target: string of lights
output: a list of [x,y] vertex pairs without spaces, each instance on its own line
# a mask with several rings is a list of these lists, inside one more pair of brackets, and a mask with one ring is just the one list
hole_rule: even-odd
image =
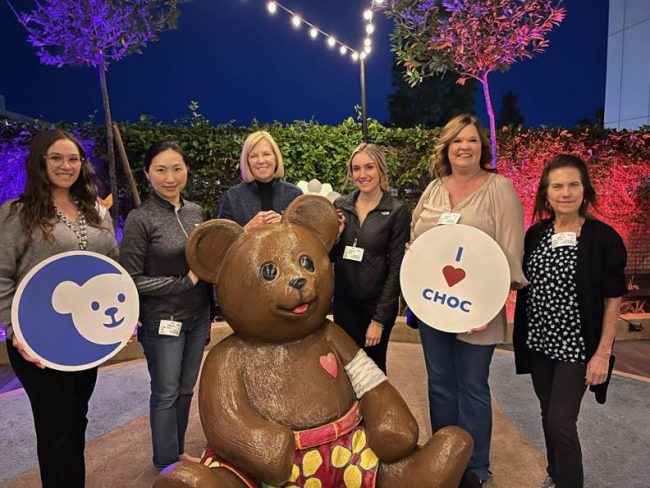
[[375,31],[375,27],[372,21],[374,13],[374,9],[378,6],[382,5],[384,0],[371,0],[370,7],[363,11],[363,18],[365,25],[365,34],[361,46],[357,49],[353,48],[325,31],[314,24],[306,20],[298,14],[285,6],[278,1],[274,0],[266,1],[266,6],[267,10],[270,14],[274,15],[280,11],[289,15],[292,26],[296,29],[300,29],[303,25],[307,27],[310,38],[315,40],[322,36],[329,48],[333,49],[337,47],[340,54],[344,56],[348,54],[353,61],[363,60],[372,52],[372,35]]

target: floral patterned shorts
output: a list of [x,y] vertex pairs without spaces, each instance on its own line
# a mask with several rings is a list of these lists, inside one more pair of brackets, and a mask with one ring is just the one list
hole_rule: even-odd
[[[375,488],[379,463],[377,457],[367,444],[367,439],[364,427],[360,425],[361,415],[357,402],[345,416],[336,421],[315,429],[295,432],[297,449],[291,476],[281,488]],[[203,454],[201,463],[212,469],[227,469],[240,479],[248,488],[277,488],[265,483],[258,483],[234,466],[218,456],[212,449],[208,448]]]

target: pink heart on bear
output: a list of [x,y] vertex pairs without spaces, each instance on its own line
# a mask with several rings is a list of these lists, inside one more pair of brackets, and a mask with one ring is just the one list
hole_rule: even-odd
[[320,364],[327,374],[334,378],[337,378],[338,372],[338,364],[335,355],[331,352],[326,355],[320,356]]

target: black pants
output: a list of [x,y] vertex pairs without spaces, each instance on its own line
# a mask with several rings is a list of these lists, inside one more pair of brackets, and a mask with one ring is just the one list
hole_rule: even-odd
[[95,386],[97,375],[97,368],[76,372],[64,372],[47,368],[41,369],[23,359],[19,352],[13,346],[10,340],[6,340],[8,355],[13,369],[29,397],[33,414],[37,441],[37,449],[41,479],[44,488],[83,488],[85,481],[85,465],[84,454],[87,419],[88,403]]
[[581,403],[586,387],[585,382],[586,364],[574,364],[553,360],[540,353],[532,352],[531,373],[534,389],[540,403],[543,427],[547,451],[548,473],[554,480],[557,488],[581,488],[583,484],[583,476],[582,453],[576,425]]
[[370,323],[376,308],[376,300],[353,300],[335,296],[333,303],[333,312],[334,322],[343,328],[381,369],[386,373],[386,357],[389,339],[390,334],[397,314],[397,304],[390,321],[384,327],[380,341],[377,345],[366,348],[365,343],[366,332]]

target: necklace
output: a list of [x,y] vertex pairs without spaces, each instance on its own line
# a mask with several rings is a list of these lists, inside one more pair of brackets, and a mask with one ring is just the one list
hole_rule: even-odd
[[78,243],[80,250],[85,250],[87,246],[88,241],[87,236],[87,226],[85,216],[79,208],[78,202],[74,202],[77,204],[78,216],[78,227],[73,224],[61,211],[56,205],[54,207],[55,213],[60,220],[70,229],[73,231],[77,238]]

